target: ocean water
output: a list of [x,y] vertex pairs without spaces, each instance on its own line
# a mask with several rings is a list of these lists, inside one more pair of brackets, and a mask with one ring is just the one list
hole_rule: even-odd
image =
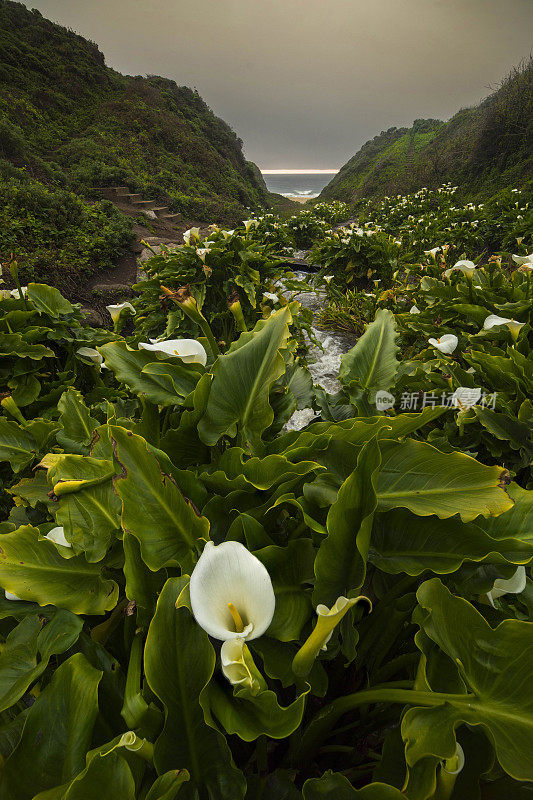
[[327,174],[312,174],[302,173],[294,174],[290,173],[276,174],[263,174],[268,190],[285,196],[292,196],[306,198],[314,198],[318,196],[322,190],[330,181],[336,172],[332,172]]

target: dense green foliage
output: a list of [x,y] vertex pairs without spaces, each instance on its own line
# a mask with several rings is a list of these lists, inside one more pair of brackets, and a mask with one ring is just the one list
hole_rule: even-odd
[[[533,454],[531,234],[516,237],[507,253],[450,267],[453,248],[481,246],[470,225],[447,246],[453,193],[443,192],[432,230],[423,212],[409,234],[409,209],[389,207],[372,221],[369,205],[354,227],[332,231],[339,205],[284,222],[268,215],[231,232],[213,228],[208,240],[189,230],[182,247],[155,255],[146,265],[148,276],[133,303],[113,308],[115,330],[92,329],[57,289],[39,283],[0,298],[0,585],[5,592],[0,599],[0,800],[320,800],[462,800],[526,798],[533,780],[532,619],[533,505],[530,468]],[[304,316],[294,295],[303,288],[275,257],[306,236],[333,258],[314,283],[333,302],[355,297],[365,331],[342,359],[336,394],[314,385],[305,362]],[[354,257],[389,267],[392,250],[398,264],[389,287],[348,288],[342,246]],[[529,208],[522,197],[490,207],[498,242],[520,227]],[[297,408],[313,408],[320,416],[302,430],[282,430]],[[402,260],[431,234],[438,243],[418,264]],[[435,205],[437,196],[399,199],[398,206]]]
[[358,198],[410,192],[424,186],[433,188],[447,181],[459,186],[462,194],[469,197],[488,196],[509,185],[520,186],[533,179],[533,61],[521,67],[516,68],[503,82],[499,89],[475,107],[461,110],[446,123],[433,120],[416,120],[411,128],[391,128],[365,144],[358,153],[347,162],[323,191],[321,197],[329,200],[338,199],[350,202]]
[[261,204],[267,195],[256,169],[244,159],[241,142],[227,124],[215,116],[196,92],[161,77],[125,77],[106,67],[104,57],[95,44],[43,18],[37,10],[29,11],[23,4],[0,0],[0,158],[18,167],[23,166],[33,175],[56,186],[64,186],[79,192],[86,192],[93,186],[124,184],[150,198],[160,199],[185,215],[200,220],[236,221],[243,216],[245,207]]
[[113,204],[108,201],[89,204],[72,192],[60,189],[53,189],[33,179],[8,178],[0,182],[0,262],[9,261],[12,255],[18,260],[21,270],[21,276],[25,282],[40,278],[67,287],[71,278],[78,280],[81,274],[112,266],[112,262],[130,242],[133,235],[130,219],[119,213]]

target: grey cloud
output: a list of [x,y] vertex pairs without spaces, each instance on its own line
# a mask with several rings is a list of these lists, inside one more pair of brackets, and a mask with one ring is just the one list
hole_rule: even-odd
[[341,165],[369,138],[389,126],[410,124],[417,117],[447,118],[461,107],[475,103],[490,91],[513,65],[530,54],[533,23],[533,0],[152,0],[31,0],[26,5],[96,41],[105,54],[108,65],[128,74],[157,73],[196,88],[216,113],[230,123],[245,142],[246,155],[264,167],[333,167]]

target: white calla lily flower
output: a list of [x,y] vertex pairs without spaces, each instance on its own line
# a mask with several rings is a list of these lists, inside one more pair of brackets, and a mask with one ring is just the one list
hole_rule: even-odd
[[206,257],[209,252],[210,252],[210,248],[209,247],[205,247],[203,248],[197,248],[196,252],[197,252],[198,257],[199,256],[203,263],[205,263]]
[[263,298],[266,299],[271,300],[272,302],[276,302],[280,301],[278,295],[267,291],[266,291],[264,292],[263,293]]
[[222,230],[221,232],[225,240],[231,237],[235,232],[235,230],[231,230],[227,231],[228,230]]
[[207,360],[207,354],[205,349],[201,343],[194,339],[172,339],[159,341],[151,339],[151,343],[140,342],[137,348],[156,352],[160,352],[172,356],[176,356],[186,363],[198,363],[205,367]]
[[410,314],[419,314],[421,313],[419,309],[418,309],[416,305],[413,305],[409,311]]
[[193,242],[199,240],[200,236],[200,230],[198,227],[194,227],[189,229],[183,233],[183,239],[186,244],[191,244],[191,238]]
[[437,253],[441,250],[441,246],[439,246],[423,252],[425,253],[423,254],[431,256],[435,258]]
[[453,353],[456,348],[458,344],[458,337],[452,334],[446,334],[439,338],[429,338],[428,342],[434,347],[441,352],[445,354],[449,354]]
[[494,600],[508,593],[519,594],[524,591],[526,584],[526,571],[524,566],[519,566],[513,575],[510,579],[503,579],[499,578],[495,580],[492,590],[486,594],[491,605],[494,607]]
[[525,256],[512,255],[512,258],[515,263],[519,265],[526,265],[533,264],[533,252]]
[[223,641],[234,639],[250,640],[260,637],[269,627],[275,611],[275,597],[270,576],[263,564],[239,542],[230,541],[217,545],[210,541],[205,546],[202,554],[191,574],[190,587],[190,598],[193,614],[197,622],[210,636]]
[[81,347],[75,352],[80,356],[89,360],[98,365],[101,365],[102,368],[106,368],[103,362],[103,356],[95,348],[87,347]]
[[491,313],[484,321],[483,326],[483,330],[489,330],[496,326],[505,325],[508,327],[514,339],[516,340],[521,329],[526,324],[517,321],[512,318],[505,318]]
[[334,276],[332,275],[325,275],[324,278],[325,282],[328,284],[330,283]]
[[[16,288],[10,291],[10,296],[16,299],[21,299],[26,295],[28,286],[21,286],[20,289],[20,293],[18,288]],[[22,292],[22,297],[21,295]]]
[[482,389],[475,387],[458,387],[453,394],[451,400],[452,405],[463,410],[473,407],[480,399],[482,395]]
[[9,290],[0,290],[0,300],[10,299],[11,297],[11,291]]
[[123,311],[127,309],[134,315],[136,314],[136,310],[131,303],[126,301],[122,303],[116,304],[107,305],[106,310],[110,313],[113,323],[116,323],[119,319]]
[[466,277],[471,278],[473,274],[476,269],[476,265],[472,261],[466,260],[460,260],[452,267],[446,270],[443,274],[447,277],[449,277],[453,271],[461,271]]
[[252,227],[257,228],[260,222],[256,219],[250,219],[243,221],[244,228],[245,226],[245,231],[248,232]]
[[[45,538],[61,546],[71,548],[72,546],[66,539],[64,535],[64,530],[63,526],[56,526],[49,531],[44,538]],[[16,601],[22,601],[24,599],[11,592],[5,590],[5,596],[7,600]]]

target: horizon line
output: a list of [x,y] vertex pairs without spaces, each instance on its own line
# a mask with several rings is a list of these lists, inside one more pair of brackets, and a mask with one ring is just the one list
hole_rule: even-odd
[[269,175],[278,174],[336,174],[340,169],[263,169],[259,168],[262,174],[271,174]]

